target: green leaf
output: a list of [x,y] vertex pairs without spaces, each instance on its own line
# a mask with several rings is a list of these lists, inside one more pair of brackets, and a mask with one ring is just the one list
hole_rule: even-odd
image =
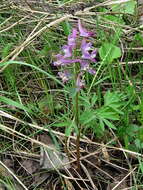
[[71,26],[68,21],[63,21],[61,24],[65,34],[67,36],[70,34],[71,30]]
[[135,139],[135,141],[134,141],[137,148],[142,149],[143,148],[143,144],[139,139]]
[[101,130],[104,131],[105,130],[105,126],[103,120],[101,118],[99,121]]
[[11,106],[13,106],[17,108],[21,109],[30,113],[33,112],[25,106],[21,104],[20,103],[8,98],[4,97],[5,96],[0,96],[0,101],[5,103]]
[[119,120],[119,114],[107,107],[102,107],[100,108],[95,111],[98,118],[105,119],[115,120]]
[[77,92],[76,88],[70,87],[66,86],[68,87],[65,87],[65,89],[69,94],[71,98],[74,98],[76,96]]
[[132,1],[126,2],[125,5],[124,12],[130,14],[134,14],[135,12],[135,10],[137,2],[133,0]]
[[108,127],[116,130],[116,127],[109,121],[105,119],[103,119],[104,122]]
[[90,110],[83,111],[83,112],[80,117],[80,121],[81,121],[83,125],[85,125],[91,122],[91,121],[96,119],[96,115],[94,111],[90,109]]
[[[109,19],[107,20],[120,24],[125,24],[123,19],[121,19],[123,18],[118,16],[120,15],[115,16],[117,15],[105,15],[102,17],[107,19],[105,20]],[[116,29],[118,29],[117,27]],[[121,32],[121,31],[120,30],[120,32]]]
[[111,43],[102,43],[104,44],[100,47],[99,52],[99,54],[101,59],[105,61],[103,62],[112,63],[113,61],[113,60],[118,58],[121,57],[121,52],[120,48],[116,46]]
[[141,159],[138,155],[139,165],[139,171],[140,169],[143,175],[143,164],[142,157]]
[[73,130],[74,128],[75,133],[78,134],[78,130],[76,125],[74,121],[73,119],[73,121],[69,120],[70,122],[70,124],[66,127],[65,132],[65,134],[68,138],[71,134],[71,133]]
[[129,1],[121,4],[113,5],[112,7],[112,11],[117,12],[119,11],[125,13],[130,14],[134,14],[135,12],[135,10],[137,2],[135,0],[131,0]]
[[107,91],[105,95],[104,96],[104,105],[107,106],[117,103],[119,103],[120,99],[119,95],[115,92],[113,92]]
[[2,55],[2,59],[8,55],[12,46],[12,43],[7,43],[9,44],[5,44],[5,46],[2,50],[1,57]]
[[54,127],[67,127],[69,124],[69,122],[66,121],[64,122],[53,123],[52,125]]
[[34,69],[44,74],[55,81],[56,82],[61,85],[64,86],[62,82],[52,75],[45,71],[34,65],[19,61],[6,61],[8,62],[4,62],[0,64],[0,67],[7,66],[14,64],[22,65],[30,67],[33,69]]
[[66,127],[65,131],[65,135],[68,137],[69,137],[72,131],[73,127],[73,125],[70,125]]
[[8,87],[12,87],[14,90],[15,86],[15,82],[16,80],[14,71],[15,72],[16,71],[16,67],[15,67],[12,65],[11,65],[8,67],[3,71],[6,83],[8,86]]
[[92,95],[91,102],[91,106],[94,106],[98,99],[97,95],[95,93]]

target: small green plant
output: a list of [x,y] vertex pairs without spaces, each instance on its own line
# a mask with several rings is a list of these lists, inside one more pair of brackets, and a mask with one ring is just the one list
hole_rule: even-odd
[[[68,43],[62,47],[62,50],[63,54],[57,54],[56,56],[57,60],[53,62],[53,65],[58,67],[61,71],[58,72],[59,77],[61,78],[64,84],[70,81],[72,81],[72,86],[71,90],[74,92],[73,99],[73,103],[74,107],[73,109],[74,117],[74,121],[76,126],[77,138],[76,142],[77,152],[77,167],[80,172],[80,145],[81,127],[79,119],[80,113],[80,107],[79,102],[80,90],[85,87],[85,79],[84,81],[85,72],[87,72],[93,75],[96,73],[94,69],[90,66],[90,63],[92,63],[96,61],[95,59],[96,55],[96,48],[95,50],[90,40],[90,36],[91,38],[94,34],[95,33],[86,30],[82,25],[80,20],[78,20],[78,29],[73,27],[72,34],[68,35]],[[81,37],[82,39],[80,47],[81,48],[78,47],[77,42]],[[81,50],[81,54],[79,54],[79,49]]]
[[[108,128],[117,129],[111,121],[119,120],[119,115],[124,113],[121,110],[121,95],[115,92],[113,93],[109,91],[104,95],[104,102],[102,106],[98,107],[96,106],[96,102],[98,99],[97,95],[94,93],[90,96],[85,94],[82,90],[85,86],[85,72],[93,75],[94,76],[96,72],[90,65],[90,63],[96,63],[95,57],[97,52],[90,41],[90,37],[94,36],[94,33],[88,31],[81,25],[81,21],[78,19],[78,31],[75,27],[72,32],[68,37],[68,45],[64,45],[62,49],[65,55],[61,54],[56,55],[57,60],[53,62],[53,66],[57,66],[61,71],[57,73],[62,80],[65,85],[71,80],[72,86],[67,88],[71,92],[72,90],[73,110],[73,119],[69,119],[64,117],[65,121],[59,124],[67,126],[65,132],[68,137],[73,129],[75,129],[77,136],[76,144],[77,154],[77,167],[80,171],[80,140],[81,134],[85,132],[89,128],[93,130],[95,134],[99,135],[99,134],[103,135],[106,126],[110,127]],[[105,44],[100,50],[100,57],[104,59],[105,54],[108,62],[112,62],[116,58],[120,57],[121,53],[119,48],[114,46],[111,44],[111,51],[107,53],[106,51],[110,45],[110,44]],[[81,36],[83,38],[79,49],[77,45],[77,40],[80,40]],[[80,49],[82,54],[78,54]],[[79,33],[79,39],[77,37]]]
[[120,119],[120,115],[123,115],[123,112],[121,111],[123,104],[122,102],[123,100],[124,99],[122,94],[117,92],[113,92],[107,91],[103,97],[103,102],[101,106],[96,106],[98,105],[97,102],[98,98],[96,94],[92,94],[90,97],[84,94],[85,95],[81,97],[81,103],[83,106],[83,110],[80,118],[81,124],[81,125],[86,127],[84,127],[84,131],[85,131],[89,128],[93,130],[97,137],[103,136],[105,129],[106,125],[108,127],[116,130],[116,128],[113,122],[116,121],[118,121]]

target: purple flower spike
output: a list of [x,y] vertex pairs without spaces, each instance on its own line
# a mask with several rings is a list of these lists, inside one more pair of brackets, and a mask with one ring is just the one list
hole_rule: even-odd
[[78,78],[77,76],[76,86],[76,90],[79,91],[85,86],[85,81],[81,79],[81,77],[83,73],[79,73]]
[[58,72],[59,77],[62,79],[63,83],[67,82],[71,77],[71,74],[67,71],[63,71],[65,72]]
[[73,33],[69,35],[68,38],[68,45],[72,47],[73,48],[75,48],[76,44],[76,40],[77,34],[78,32],[76,28],[73,28],[72,32]]
[[71,46],[67,45],[64,45],[62,49],[63,49],[64,55],[65,53],[64,57],[67,58],[72,56],[72,50]]
[[80,34],[80,36],[85,37],[90,37],[94,35],[94,33],[86,30],[87,29],[83,28],[81,22],[79,18],[78,23],[78,27]]

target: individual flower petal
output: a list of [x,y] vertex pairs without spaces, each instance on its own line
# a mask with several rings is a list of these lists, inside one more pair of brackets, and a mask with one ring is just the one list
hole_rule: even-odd
[[93,75],[97,74],[96,73],[96,71],[90,67],[88,70],[89,73]]
[[68,59],[64,56],[60,54],[58,54],[56,55],[57,59],[57,60],[53,62],[53,65],[56,66],[64,66],[69,65],[73,63],[79,62],[81,60],[79,59]]
[[63,71],[65,72],[58,72],[59,77],[62,79],[63,83],[67,82],[71,77],[71,74],[67,71]]
[[84,59],[88,59],[92,61],[93,62],[97,61],[94,59],[96,56],[96,50],[94,50],[90,53],[89,51],[92,49],[93,49],[92,44],[91,42],[87,43],[85,39],[83,39],[81,44],[82,58]]
[[92,56],[93,55],[88,52],[84,52],[82,55],[82,58],[88,60],[93,61],[91,62],[96,62],[96,58],[95,60]]
[[78,32],[76,28],[73,28],[72,32],[73,33],[69,35],[68,38],[68,45],[72,47],[73,49],[76,45],[76,40],[77,34]]
[[83,73],[79,73],[78,78],[77,76],[76,86],[76,90],[79,91],[85,86],[85,82],[82,78],[81,80],[81,75],[82,77]]
[[89,59],[90,61],[91,57],[91,54],[88,52],[82,52],[82,59]]
[[61,66],[64,66],[69,65],[73,63],[78,62],[77,59],[72,59],[74,60],[68,59],[63,58],[61,61],[62,62]]
[[84,60],[83,60],[80,62],[81,66],[81,70],[89,72],[90,74],[95,75],[96,71],[93,69],[91,69],[93,68],[89,66],[89,62]]
[[91,42],[87,43],[85,39],[83,39],[81,44],[81,48],[82,52],[86,52],[92,49],[92,43]]
[[81,70],[86,71],[89,69],[89,65],[88,61],[83,60],[82,59],[80,63],[81,65]]
[[57,58],[57,61],[54,61],[53,64],[55,66],[61,66],[63,62],[62,63],[63,55],[59,54],[58,53],[55,57]]
[[94,49],[91,53],[91,58],[95,59],[94,58],[96,57],[97,53],[96,49],[95,51]]
[[84,28],[83,27],[79,18],[78,23],[78,27],[80,34],[80,36],[85,37],[90,37],[94,35],[94,33],[89,31],[88,31]]
[[64,45],[62,49],[63,49],[65,59],[66,58],[73,56],[72,55],[72,50],[71,46],[67,45]]

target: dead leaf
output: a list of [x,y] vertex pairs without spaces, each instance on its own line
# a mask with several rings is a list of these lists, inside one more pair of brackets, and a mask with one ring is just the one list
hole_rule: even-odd
[[53,170],[62,169],[66,169],[70,168],[70,164],[64,165],[69,162],[69,160],[65,153],[63,153],[59,150],[57,150],[57,148],[52,142],[51,138],[47,135],[41,135],[40,138],[42,142],[48,145],[51,149],[46,148],[42,147],[41,148],[40,160],[40,164],[42,168],[42,169]]
[[38,168],[39,170],[40,164],[38,162],[31,160],[25,160],[21,163],[23,167],[27,172],[28,173],[32,175]]
[[46,180],[46,183],[49,183],[51,179],[52,175],[51,174],[46,172],[47,173],[38,173],[34,176],[34,180],[32,184],[30,185],[33,186],[36,190],[37,188],[37,187],[44,183]]
[[5,186],[2,184],[0,184],[0,190],[5,190]]
[[[69,162],[69,160],[67,156],[65,156],[67,155],[59,151],[55,151],[47,149],[42,147],[41,150],[40,164],[42,167],[42,169],[54,170],[59,169],[66,169],[70,168],[70,164],[66,165],[65,164]],[[54,145],[51,145],[51,149],[52,147],[54,148],[56,148],[52,146]]]
[[121,182],[121,181],[125,176],[125,174],[121,174],[115,177],[115,181],[109,184],[108,183],[107,190],[111,190],[114,189],[115,190],[128,189],[127,180],[126,178],[120,185],[118,185],[115,189],[115,186]]
[[66,185],[67,190],[75,190],[75,189],[72,184],[69,180],[65,178],[64,180]]
[[102,143],[103,147],[102,146],[102,151],[104,159],[108,161],[109,163],[110,159],[110,155],[108,153],[107,149],[104,144],[105,143]]

